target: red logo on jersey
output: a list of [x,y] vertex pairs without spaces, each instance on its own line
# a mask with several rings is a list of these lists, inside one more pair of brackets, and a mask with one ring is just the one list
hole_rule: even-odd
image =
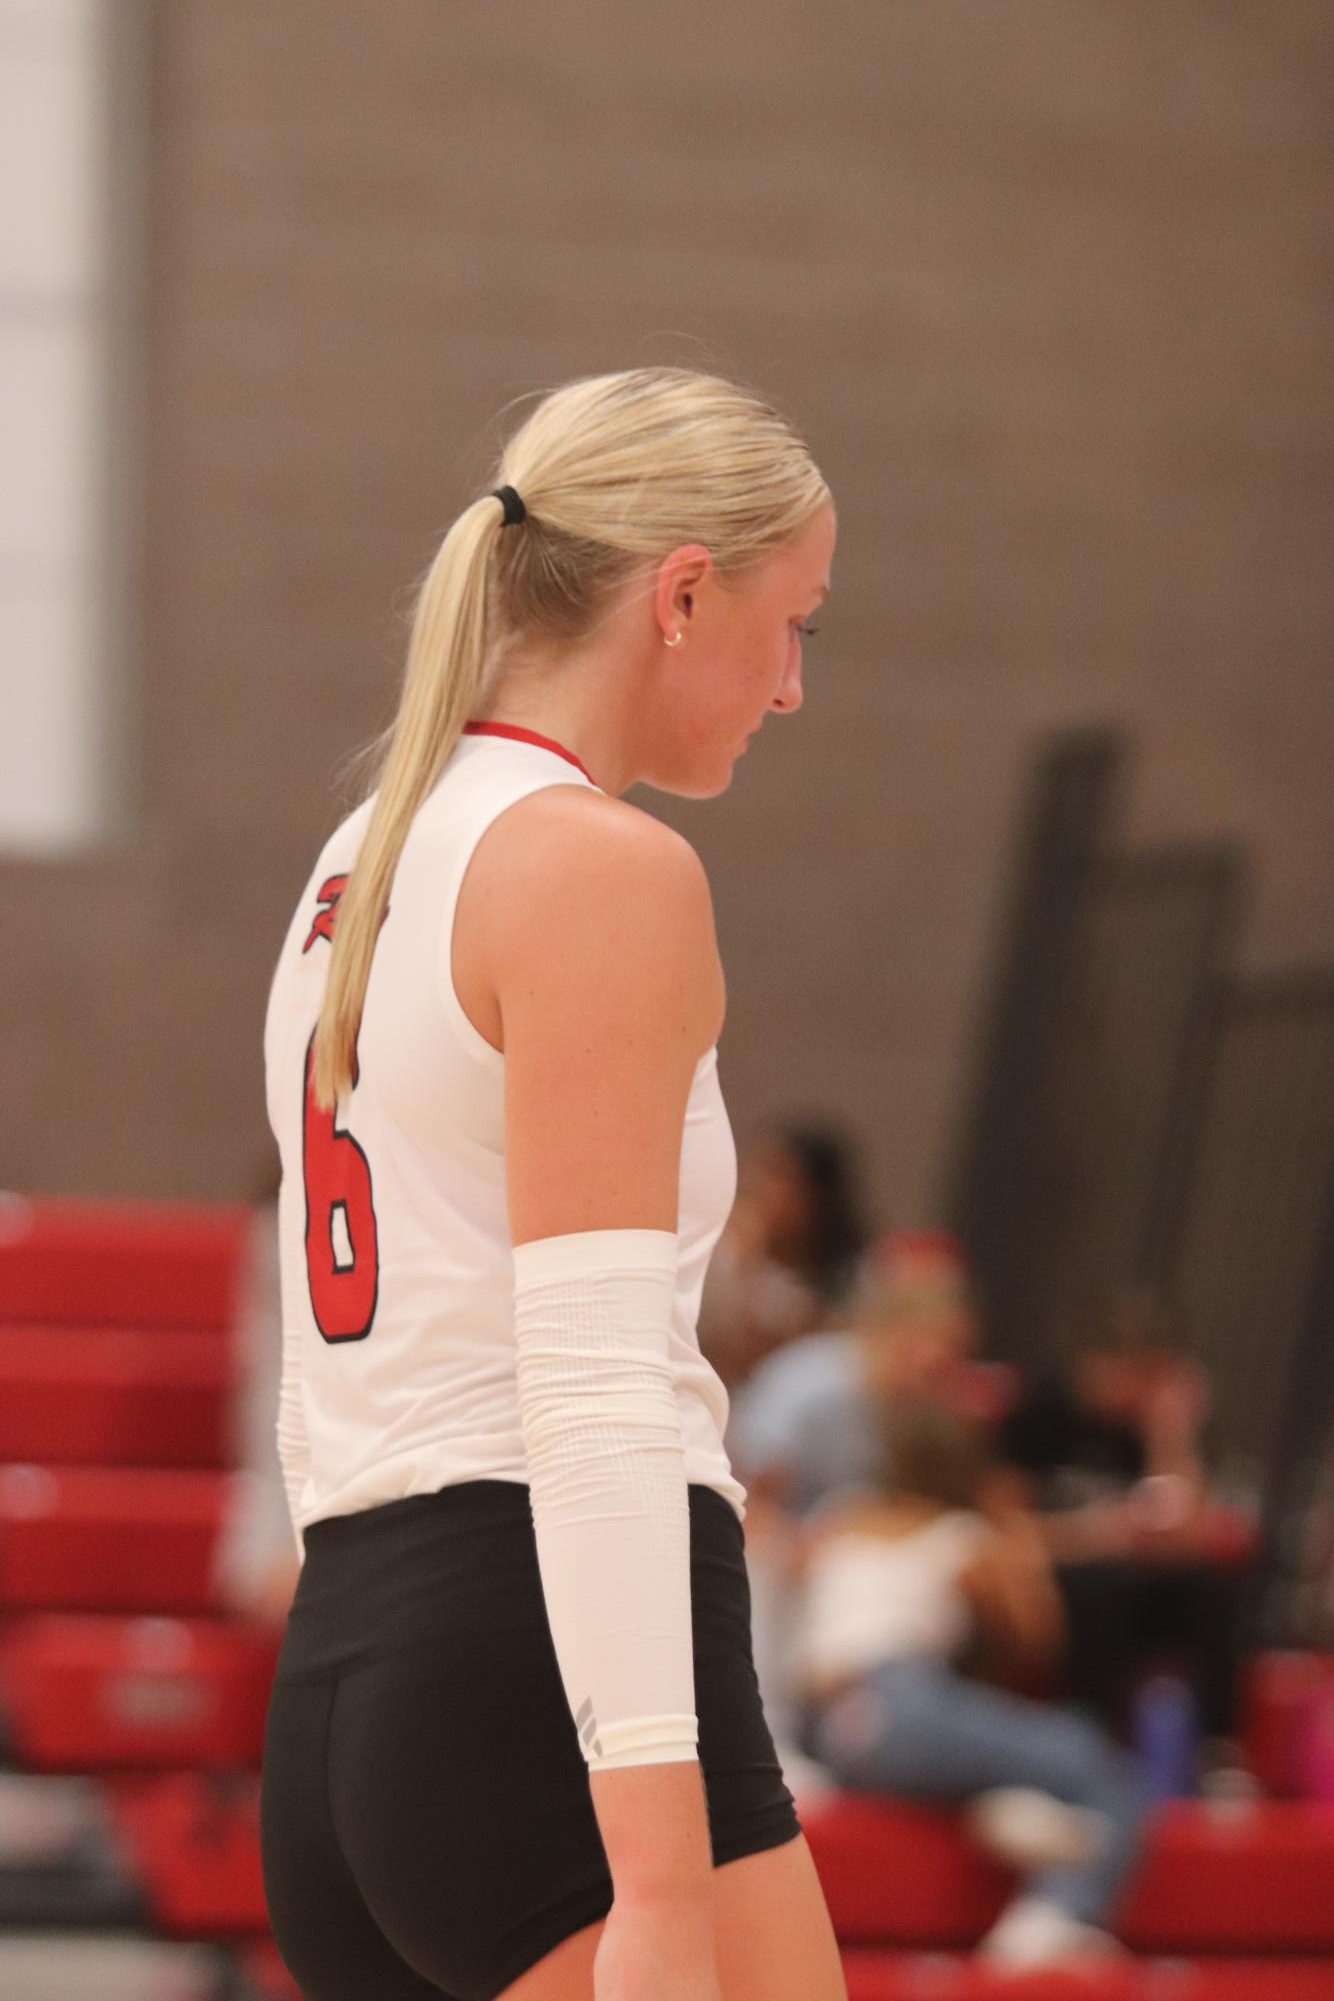
[[322,937],[332,943],[334,925],[340,900],[348,879],[345,873],[327,878],[318,894],[318,901],[321,906],[314,918],[310,932],[303,947],[303,954],[309,951],[318,938]]

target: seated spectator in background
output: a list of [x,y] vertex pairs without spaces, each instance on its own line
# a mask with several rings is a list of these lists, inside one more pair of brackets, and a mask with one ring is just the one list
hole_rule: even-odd
[[798,1517],[839,1489],[875,1483],[881,1475],[883,1411],[906,1397],[960,1395],[964,1366],[978,1336],[976,1319],[959,1253],[949,1238],[932,1233],[895,1232],[879,1246],[850,1331],[815,1333],[791,1342],[767,1358],[733,1396],[727,1442],[734,1463],[760,1509],[769,1502]]
[[1050,1672],[1063,1644],[1060,1603],[1037,1524],[992,1487],[977,1430],[939,1404],[899,1403],[883,1420],[883,1462],[873,1486],[818,1508],[804,1529],[796,1662],[804,1706],[803,1745],[845,1788],[933,1803],[965,1803],[977,1837],[1030,1879],[979,1949],[1007,1965],[1035,1965],[1118,1950],[1102,1927],[1134,1855],[1145,1804],[1130,1761],[1088,1720],[965,1678],[958,1662],[980,1637],[992,1655],[1026,1674]]
[[816,1333],[794,1341],[768,1357],[733,1396],[726,1440],[733,1463],[748,1489],[746,1554],[752,1601],[752,1641],[757,1674],[789,1787],[807,1799],[820,1790],[822,1775],[804,1764],[795,1747],[789,1668],[795,1523],[834,1493],[875,1484],[883,1456],[882,1413],[902,1399],[926,1395],[955,1396],[976,1336],[975,1320],[957,1248],[949,1238],[929,1233],[894,1232],[883,1239],[873,1254],[849,1331]]
[[1212,1497],[1201,1444],[1210,1395],[1202,1368],[1180,1349],[1162,1307],[1152,1296],[1136,1292],[1117,1303],[1102,1334],[1063,1370],[1036,1384],[1002,1423],[999,1450],[1021,1479],[1023,1495],[1041,1512],[1047,1546],[1056,1562],[1070,1628],[1069,1689],[1114,1725],[1122,1725],[1137,1671],[1163,1654],[1187,1666],[1193,1685],[1207,1768],[1234,1768],[1237,1687],[1251,1573],[1236,1518]]
[[702,1349],[729,1389],[741,1383],[770,1351],[821,1326],[835,1324],[850,1309],[867,1243],[850,1144],[832,1128],[794,1123],[776,1127],[748,1151],[742,1163],[737,1201],[709,1266],[700,1312],[699,1332]]

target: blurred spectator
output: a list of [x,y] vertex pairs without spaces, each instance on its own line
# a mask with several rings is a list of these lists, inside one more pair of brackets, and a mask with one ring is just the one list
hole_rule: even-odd
[[733,1463],[747,1487],[746,1552],[752,1595],[752,1636],[757,1675],[789,1785],[807,1798],[820,1790],[821,1774],[805,1766],[795,1751],[790,1661],[794,1524],[833,1494],[877,1484],[884,1455],[882,1414],[901,1400],[932,1394],[961,1400],[967,1359],[976,1338],[975,1319],[957,1247],[950,1238],[932,1233],[891,1232],[879,1241],[869,1259],[849,1331],[809,1334],[769,1356],[733,1396],[727,1440]]
[[975,1638],[1025,1671],[1050,1669],[1063,1643],[1060,1604],[1037,1523],[991,1483],[977,1430],[938,1404],[910,1401],[887,1413],[881,1474],[874,1488],[818,1509],[804,1531],[796,1664],[805,1704],[803,1745],[849,1790],[890,1794],[925,1802],[966,1803],[978,1838],[1031,1879],[980,1947],[988,1958],[1030,1966],[1117,1949],[1101,1927],[1133,1857],[1145,1803],[1131,1763],[1098,1729],[1081,1717],[967,1679],[957,1664]]
[[[1135,1293],[1118,1302],[1099,1337],[1060,1371],[1038,1382],[1006,1420],[1005,1438],[1010,1457],[1032,1475],[1038,1506],[1064,1515],[1071,1548],[1102,1547],[1104,1501],[1115,1503],[1112,1519],[1126,1525],[1123,1503],[1134,1483],[1150,1478],[1175,1482],[1172,1501],[1182,1521],[1193,1515],[1206,1490],[1201,1434],[1208,1409],[1208,1384],[1198,1364],[1178,1351],[1164,1311],[1152,1295]],[[1159,1511],[1167,1509],[1167,1491],[1159,1490]]]
[[976,1341],[976,1319],[959,1253],[949,1238],[932,1233],[893,1232],[877,1248],[850,1331],[815,1333],[791,1342],[765,1360],[733,1398],[727,1441],[732,1458],[754,1501],[801,1515],[839,1489],[873,1484],[879,1479],[883,1447],[881,1413],[901,1399],[934,1393],[947,1397],[963,1395],[964,1365]]
[[834,1324],[850,1310],[867,1242],[850,1144],[831,1127],[790,1123],[767,1132],[743,1159],[737,1201],[710,1264],[701,1305],[699,1328],[701,1346],[729,1389],[741,1383],[771,1351],[819,1326]]
[[1047,1545],[1056,1563],[1070,1627],[1070,1689],[1111,1723],[1122,1723],[1138,1671],[1164,1655],[1183,1665],[1191,1681],[1208,1764],[1232,1768],[1239,1671],[1251,1570],[1245,1526],[1212,1496],[1201,1443],[1209,1404],[1208,1383],[1199,1365],[1181,1351],[1164,1309],[1152,1295],[1135,1292],[1118,1303],[1103,1333],[1062,1371],[1034,1385],[1001,1426],[1001,1451],[1043,1517]]

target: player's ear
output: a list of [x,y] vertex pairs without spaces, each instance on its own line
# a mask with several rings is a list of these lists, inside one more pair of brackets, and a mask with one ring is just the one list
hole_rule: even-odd
[[693,614],[700,583],[714,566],[711,552],[700,543],[682,545],[668,554],[660,564],[655,595],[655,611],[665,638],[670,639]]

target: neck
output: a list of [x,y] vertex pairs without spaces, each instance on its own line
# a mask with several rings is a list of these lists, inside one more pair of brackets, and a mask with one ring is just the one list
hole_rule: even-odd
[[509,663],[487,697],[474,709],[474,719],[521,727],[554,741],[578,759],[600,791],[619,798],[639,777],[638,739],[643,717],[643,702],[636,701],[629,674],[604,655],[575,656],[561,660],[538,660]]

